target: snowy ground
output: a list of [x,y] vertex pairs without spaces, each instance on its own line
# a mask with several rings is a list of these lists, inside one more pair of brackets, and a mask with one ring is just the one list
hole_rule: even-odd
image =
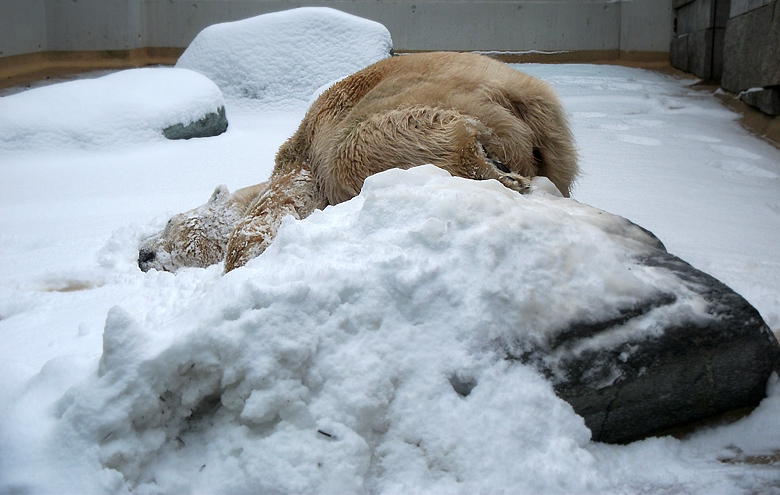
[[[52,114],[41,126],[59,137],[56,149],[20,137],[0,143],[0,493],[110,492],[165,493],[205,492],[436,493],[446,492],[575,493],[780,493],[780,383],[770,379],[767,398],[753,414],[733,424],[700,430],[685,439],[657,438],[619,447],[591,442],[583,422],[531,368],[498,362],[472,338],[473,328],[488,328],[514,309],[515,295],[491,293],[490,308],[464,306],[461,293],[489,290],[488,284],[514,287],[500,255],[512,260],[518,237],[507,215],[529,205],[488,183],[475,184],[422,171],[383,175],[355,200],[284,226],[276,243],[261,257],[223,278],[220,267],[142,273],[136,265],[138,241],[163,226],[169,215],[204,203],[217,183],[236,189],[268,178],[276,148],[293,132],[307,107],[304,101],[268,104],[226,97],[229,130],[219,137],[173,142],[137,131],[108,141],[65,134],[69,115]],[[640,69],[589,65],[519,65],[515,68],[549,81],[569,112],[584,172],[572,195],[576,200],[622,215],[654,232],[672,252],[730,285],[756,307],[773,330],[780,327],[780,151],[747,133],[713,95],[691,89],[688,82]],[[454,393],[455,384],[477,383],[467,398]],[[12,116],[0,110],[0,127],[13,125]]]

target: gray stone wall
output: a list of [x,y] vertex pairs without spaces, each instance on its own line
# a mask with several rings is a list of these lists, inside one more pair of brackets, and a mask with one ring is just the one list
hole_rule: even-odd
[[735,92],[753,88],[780,84],[780,2],[776,1],[758,0],[749,4],[758,4],[748,9],[748,0],[733,0],[732,7],[724,42],[724,69],[721,82],[724,89]]
[[675,18],[674,26],[675,30],[670,49],[670,61],[673,66],[694,74],[703,79],[720,79],[723,68],[722,60],[724,35],[729,13],[729,0],[673,0],[673,6]]
[[724,67],[721,84],[724,89],[736,93],[742,93],[741,98],[748,103],[771,115],[780,115],[780,1],[741,1],[733,0],[732,6],[724,43]]
[[744,101],[771,115],[780,115],[780,0],[673,0],[675,30],[670,49],[670,61],[673,66],[696,75],[703,79],[719,81],[722,87],[728,91],[739,94]]

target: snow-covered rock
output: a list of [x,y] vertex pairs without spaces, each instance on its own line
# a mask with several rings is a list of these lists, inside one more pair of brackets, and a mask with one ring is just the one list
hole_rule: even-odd
[[177,66],[198,71],[213,80],[228,97],[249,98],[272,104],[293,100],[308,101],[314,92],[320,88],[391,55],[392,43],[390,34],[383,25],[329,8],[307,7],[263,15],[243,20],[213,25],[200,32],[178,61]]
[[728,411],[755,406],[766,396],[767,379],[774,372],[780,373],[780,347],[775,337],[754,307],[724,284],[669,253],[661,245],[637,250],[632,257],[642,267],[650,269],[667,287],[639,302],[613,308],[610,312],[575,322],[562,332],[552,334],[540,344],[528,346],[521,343],[507,354],[513,358],[535,363],[552,380],[557,394],[571,404],[592,432],[594,441],[625,442],[668,431],[673,427],[711,417]]
[[221,134],[226,131],[228,124],[224,107],[219,107],[216,112],[209,112],[200,119],[186,123],[178,123],[165,127],[162,132],[165,137],[172,140],[183,139],[188,139],[200,137],[211,137]]
[[92,79],[84,79],[51,85],[0,98],[0,145],[6,149],[52,149],[90,147],[164,140],[164,134],[176,139],[218,135],[227,128],[222,92],[212,81],[194,71],[171,68],[141,68],[123,71]]
[[[647,417],[655,417],[679,378],[658,392],[641,394],[641,403],[620,407],[621,391],[647,376],[680,373],[682,378],[702,377],[693,387],[728,382],[704,397],[719,405],[720,395],[741,385],[751,390],[765,386],[770,372],[762,358],[759,373],[729,376],[728,364],[745,371],[759,354],[744,356],[743,342],[777,360],[777,345],[748,308],[749,320],[732,313],[737,295],[712,296],[726,288],[681,266],[652,235],[622,218],[545,192],[546,179],[535,179],[532,194],[522,196],[494,182],[453,178],[439,168],[427,166],[406,171],[392,170],[368,178],[359,197],[297,221],[287,217],[274,242],[260,257],[220,278],[218,265],[210,268],[209,286],[188,302],[144,315],[118,306],[108,311],[98,372],[66,393],[58,403],[50,441],[86,454],[76,457],[101,469],[100,485],[116,491],[203,492],[476,492],[499,488],[521,493],[572,493],[609,491],[611,484],[599,473],[590,440],[591,410],[578,417],[582,394],[596,398],[633,436]],[[150,272],[143,276],[188,285],[191,269],[176,274]],[[709,332],[728,330],[723,349],[701,344]],[[678,398],[682,410],[701,395]],[[70,457],[56,460],[54,466],[70,466]],[[554,390],[574,402],[574,408],[556,396]]]

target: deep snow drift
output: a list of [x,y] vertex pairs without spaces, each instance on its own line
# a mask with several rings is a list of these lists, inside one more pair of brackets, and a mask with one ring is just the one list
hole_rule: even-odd
[[[588,271],[564,272],[586,247],[608,269],[621,252],[598,250],[601,229],[573,228],[542,191],[523,198],[489,181],[476,183],[444,176],[437,170],[392,171],[373,178],[359,198],[299,222],[287,221],[272,247],[245,267],[221,277],[221,267],[142,273],[137,266],[137,244],[175,213],[204,203],[217,183],[236,189],[268,178],[276,148],[294,131],[307,106],[298,99],[281,107],[227,97],[225,102],[231,127],[221,136],[176,143],[151,137],[140,146],[121,139],[82,149],[71,141],[54,152],[0,143],[0,400],[0,492],[285,492],[780,493],[780,382],[770,379],[767,397],[753,414],[731,425],[703,429],[680,441],[666,436],[618,447],[591,442],[585,424],[533,369],[496,360],[489,343],[502,332],[519,330],[518,319],[543,325],[557,317],[578,284],[594,283]],[[772,329],[780,329],[780,260],[780,152],[745,132],[711,94],[694,91],[683,82],[643,70],[588,65],[516,66],[552,83],[569,111],[584,173],[573,198],[629,218],[657,234],[670,251],[729,284],[756,306]],[[632,294],[634,279],[616,271],[614,287],[592,291],[592,304],[606,304],[603,294]],[[68,114],[51,112],[41,126],[67,128]],[[532,245],[556,249],[555,263]],[[551,222],[570,244],[552,241]],[[528,284],[541,287],[535,307]],[[0,125],[9,126],[7,114],[0,113]],[[118,82],[116,93],[131,90]],[[38,90],[23,95],[33,102]]]

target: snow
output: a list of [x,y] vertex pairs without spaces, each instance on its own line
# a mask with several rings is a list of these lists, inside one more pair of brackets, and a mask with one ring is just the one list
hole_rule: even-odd
[[286,105],[292,100],[307,100],[318,88],[392,55],[392,42],[390,34],[383,25],[329,8],[307,7],[264,15],[238,21],[213,25],[200,32],[178,61],[177,66],[198,71],[216,82],[227,96],[259,100],[265,105]]
[[[232,190],[267,179],[276,149],[296,128],[314,84],[290,82],[291,98],[247,101],[225,93],[229,130],[218,137],[173,142],[122,127],[138,107],[114,107],[97,92],[84,104],[78,83],[55,85],[61,96],[51,103],[45,87],[0,99],[0,105],[20,96],[41,114],[35,133],[65,128],[83,106],[94,112],[114,109],[116,140],[102,140],[103,125],[82,125],[83,138],[50,146],[0,140],[0,388],[0,492],[69,493],[294,492],[369,493],[780,493],[780,475],[775,458],[780,447],[780,384],[775,376],[768,383],[768,396],[754,412],[733,424],[705,427],[682,439],[659,437],[621,446],[593,443],[583,422],[534,369],[496,359],[495,338],[531,337],[575,314],[652,290],[652,271],[620,270],[628,247],[647,240],[589,205],[626,217],[657,234],[670,251],[729,284],[756,307],[773,330],[780,330],[780,151],[747,133],[711,93],[693,89],[685,81],[639,69],[588,65],[517,65],[518,69],[549,81],[563,98],[580,150],[583,173],[570,201],[547,194],[543,180],[525,197],[510,192],[493,182],[469,182],[427,167],[375,175],[356,199],[297,221],[287,218],[271,248],[246,266],[222,276],[220,267],[142,273],[136,265],[139,240],[161,228],[169,216],[204,203],[218,183]],[[94,82],[112,87],[108,94],[131,94],[139,80],[126,71]],[[162,118],[156,102],[138,120],[146,130]],[[196,98],[195,79],[188,76],[182,107]],[[281,58],[254,60],[274,72]],[[0,110],[0,127],[12,128],[7,112]]]

